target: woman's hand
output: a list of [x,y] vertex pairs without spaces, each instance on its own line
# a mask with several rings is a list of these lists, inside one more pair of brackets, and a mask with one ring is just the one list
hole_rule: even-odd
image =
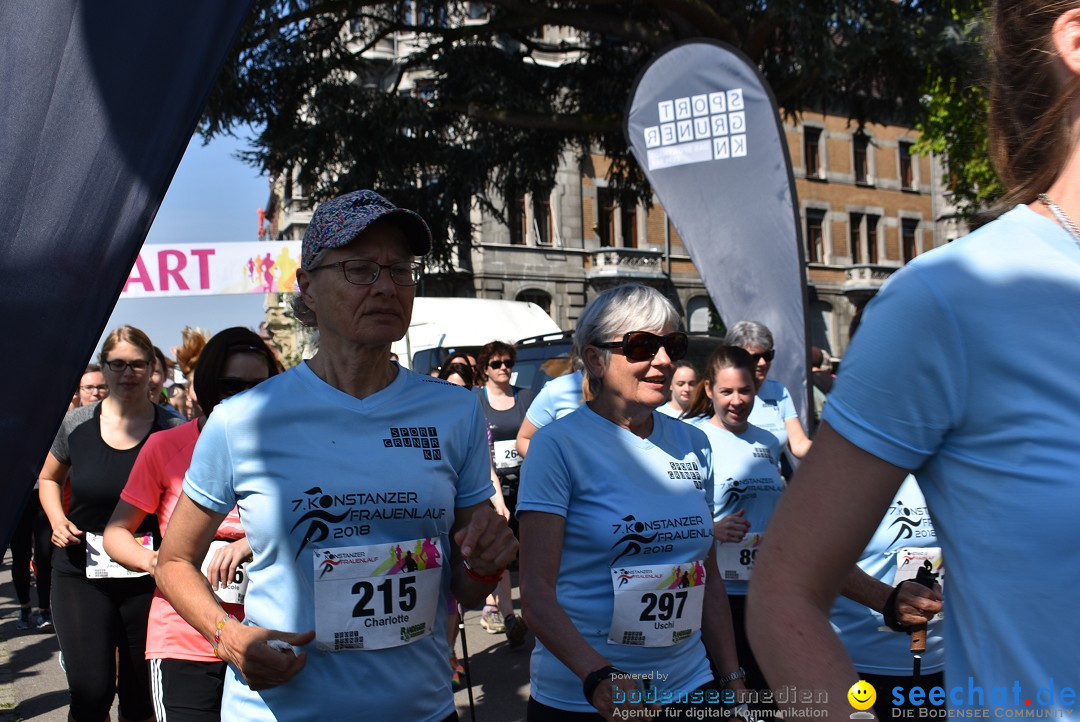
[[[219,657],[235,667],[253,691],[268,689],[287,683],[301,671],[306,664],[307,652],[296,652],[294,648],[310,644],[315,638],[315,630],[302,633],[291,633],[244,625],[230,618],[221,631],[217,652]],[[292,646],[280,649],[267,643],[275,640]]]
[[207,568],[207,577],[213,590],[217,590],[226,587],[233,581],[238,567],[249,560],[251,553],[250,545],[245,537],[217,549]]
[[608,679],[600,683],[597,687],[590,702],[605,720],[640,719],[647,719],[658,714],[662,708],[657,704],[644,704],[640,701],[636,702],[629,701],[629,695],[636,692],[641,693],[634,679]]
[[498,574],[517,556],[518,543],[508,526],[505,518],[501,518],[490,505],[481,504],[469,516],[467,524],[454,533],[453,540],[460,550],[462,556],[477,574],[484,575]]
[[744,539],[750,527],[750,522],[744,518],[745,513],[745,509],[741,509],[723,518],[714,524],[714,535],[717,541],[722,542],[739,542]]
[[902,624],[906,626],[919,626],[924,625],[943,608],[943,598],[940,585],[935,584],[933,589],[929,589],[921,584],[910,580],[901,585],[896,597],[895,606],[895,618]]
[[75,524],[65,517],[60,521],[53,525],[53,530],[51,540],[54,546],[62,548],[74,545],[80,543],[84,532],[79,529]]

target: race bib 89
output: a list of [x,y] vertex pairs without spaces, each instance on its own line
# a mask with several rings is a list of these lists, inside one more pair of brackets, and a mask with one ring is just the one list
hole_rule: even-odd
[[763,541],[763,534],[754,532],[748,532],[741,542],[716,542],[716,558],[718,570],[725,581],[746,581],[750,580],[758,551]]

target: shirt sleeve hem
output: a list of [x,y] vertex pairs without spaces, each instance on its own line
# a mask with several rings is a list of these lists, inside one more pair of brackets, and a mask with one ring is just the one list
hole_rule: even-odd
[[823,413],[824,420],[845,439],[861,449],[889,463],[907,470],[918,469],[932,452],[911,446],[885,434],[857,417],[840,401],[830,399]]
[[235,505],[223,502],[209,496],[204,492],[196,487],[190,479],[185,478],[183,485],[183,491],[190,499],[201,506],[210,510],[216,513],[228,514]]
[[519,500],[516,509],[516,516],[519,516],[522,511],[537,511],[549,513],[565,518],[567,515],[567,508],[558,504],[538,501],[525,501]]

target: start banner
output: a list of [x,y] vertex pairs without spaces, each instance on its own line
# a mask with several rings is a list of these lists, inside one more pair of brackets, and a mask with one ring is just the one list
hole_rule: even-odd
[[296,290],[296,270],[300,267],[301,241],[256,241],[247,242],[204,244],[148,244],[143,246],[122,290],[121,299],[202,295],[292,292]]

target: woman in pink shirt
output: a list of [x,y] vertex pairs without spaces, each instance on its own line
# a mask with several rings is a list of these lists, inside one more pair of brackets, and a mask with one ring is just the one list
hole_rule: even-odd
[[[279,371],[273,354],[258,335],[247,329],[236,327],[221,331],[206,343],[195,365],[192,389],[204,414],[182,426],[153,436],[140,453],[104,534],[106,551],[115,560],[131,570],[156,574],[157,552],[140,545],[132,533],[149,513],[157,515],[162,535],[166,533],[198,436],[210,412],[222,400],[246,390]],[[146,646],[155,710],[158,720],[218,720],[226,664],[215,656],[211,644],[187,624],[158,591],[154,596],[149,617]],[[204,568],[209,584],[221,599],[225,609],[239,619],[243,619],[244,564],[252,555],[235,507],[218,529]]]

